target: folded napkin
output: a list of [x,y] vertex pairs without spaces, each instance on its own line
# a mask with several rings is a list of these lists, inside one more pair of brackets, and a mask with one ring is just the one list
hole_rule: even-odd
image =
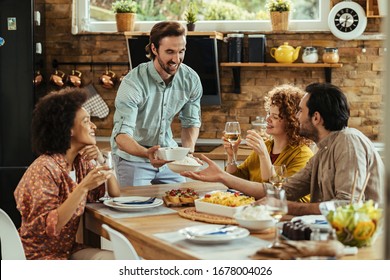
[[268,248],[263,248],[257,251],[252,257],[252,259],[277,259],[288,260],[300,258],[304,258],[317,256],[320,257],[337,258],[341,257],[344,253],[344,245],[340,242],[336,240],[320,241],[293,241],[287,240],[281,242],[280,246]]

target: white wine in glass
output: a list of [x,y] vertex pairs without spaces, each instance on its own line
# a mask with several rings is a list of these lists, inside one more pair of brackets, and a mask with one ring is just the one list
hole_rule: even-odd
[[280,188],[273,187],[269,187],[267,188],[266,199],[267,202],[266,207],[268,212],[275,220],[275,235],[274,240],[270,247],[274,247],[280,245],[279,236],[279,230],[278,225],[277,225],[281,218],[288,213],[288,210],[286,194],[284,190]]
[[[113,166],[112,157],[111,152],[107,152],[105,156],[104,156],[106,161],[105,164],[112,170],[106,171],[103,172],[112,172]],[[99,198],[100,201],[108,200],[112,198],[109,195],[108,190],[107,181],[105,181],[105,192],[103,197]]]
[[274,187],[281,188],[282,186],[286,181],[287,172],[286,165],[282,164],[283,165],[272,165],[271,168],[271,175],[269,179],[269,182],[273,184]]
[[237,156],[235,151],[234,146],[240,138],[241,131],[239,122],[226,122],[225,127],[224,136],[230,143],[231,147],[233,151],[233,163],[236,164],[237,164]]

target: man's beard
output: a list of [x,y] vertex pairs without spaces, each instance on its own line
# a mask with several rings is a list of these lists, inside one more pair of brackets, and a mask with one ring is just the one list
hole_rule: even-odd
[[157,59],[160,66],[168,75],[174,75],[176,73],[180,66],[182,61],[180,61],[177,65],[174,70],[171,70],[169,66],[169,64],[170,62],[167,63],[168,65],[165,65],[161,59],[157,55]]
[[318,133],[318,131],[310,121],[307,121],[303,124],[306,126],[304,126],[301,124],[299,132],[300,135],[313,141],[316,143],[318,143],[319,138]]

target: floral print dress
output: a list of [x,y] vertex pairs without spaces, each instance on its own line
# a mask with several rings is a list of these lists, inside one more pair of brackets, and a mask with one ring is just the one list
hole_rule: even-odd
[[32,163],[23,176],[14,193],[16,201],[17,207],[21,214],[22,222],[19,232],[24,248],[27,259],[69,259],[70,255],[79,249],[83,248],[82,244],[76,243],[76,234],[79,226],[81,214],[83,215],[86,202],[94,202],[104,194],[104,185],[98,187],[87,194],[80,204],[70,220],[60,231],[56,231],[56,227],[58,220],[58,214],[57,209],[68,197],[77,186],[77,185],[95,166],[92,162],[83,160],[80,156],[75,157],[74,168],[76,175],[77,183],[71,177],[67,170],[67,162],[64,154],[55,154],[53,155],[41,155]]

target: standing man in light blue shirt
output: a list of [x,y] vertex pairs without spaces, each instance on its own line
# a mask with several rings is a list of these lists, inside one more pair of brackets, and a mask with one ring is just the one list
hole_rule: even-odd
[[117,93],[115,104],[114,125],[111,138],[111,143],[113,158],[118,180],[121,186],[138,186],[154,184],[184,182],[185,178],[171,171],[166,165],[167,161],[158,158],[155,153],[159,147],[176,147],[179,145],[174,141],[170,123],[178,112],[182,128],[181,136],[182,146],[187,147],[193,152],[199,133],[199,128],[201,124],[200,113],[201,115],[200,100],[203,92],[200,79],[195,71],[183,63],[186,49],[186,38],[185,29],[179,22],[166,21],[155,24],[150,33],[150,40],[145,49],[151,61],[140,65],[130,71],[122,81]]

